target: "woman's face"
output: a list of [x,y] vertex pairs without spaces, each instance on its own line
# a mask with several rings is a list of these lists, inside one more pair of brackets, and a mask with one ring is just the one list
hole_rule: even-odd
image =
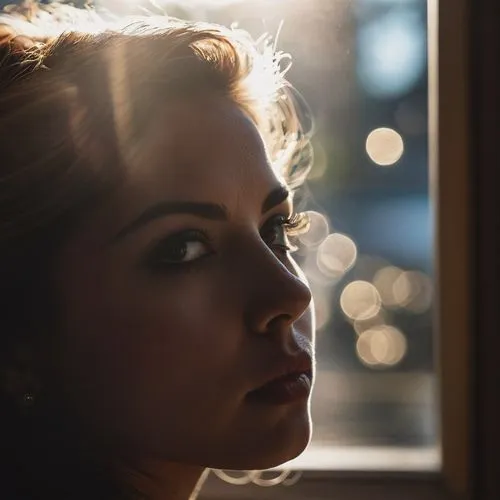
[[285,373],[309,372],[314,347],[310,290],[285,247],[284,222],[292,213],[291,199],[270,166],[261,137],[252,122],[234,104],[221,98],[203,99],[196,103],[179,103],[169,108],[145,149],[141,150],[123,185],[86,223],[64,248],[58,276],[64,314],[64,382],[66,391],[86,423],[130,453],[171,461],[221,468],[244,469],[265,468],[285,462],[302,452],[308,442],[311,430],[307,384],[296,375],[256,390]]

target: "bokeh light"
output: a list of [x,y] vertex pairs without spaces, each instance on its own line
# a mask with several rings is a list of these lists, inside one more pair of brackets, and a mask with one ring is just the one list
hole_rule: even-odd
[[401,274],[394,283],[393,288],[395,297],[400,301],[402,307],[414,313],[422,313],[429,309],[431,305],[433,296],[433,285],[431,279],[423,273],[416,271],[408,271]]
[[396,308],[400,305],[394,293],[394,284],[404,271],[395,266],[387,266],[376,272],[373,282],[380,295],[383,305],[389,308]]
[[[361,83],[366,92],[378,98],[394,98],[408,93],[419,80],[425,70],[426,60],[425,18],[415,6],[414,2],[399,1],[397,6],[386,8],[382,14],[368,16],[360,21],[360,28],[358,34],[358,43],[357,72]],[[367,7],[379,3],[372,0],[366,0],[361,4]]]
[[394,297],[396,302],[399,306],[403,307],[409,303],[411,299],[413,294],[418,293],[417,289],[418,285],[412,278],[411,273],[407,272],[402,272],[397,278],[394,282],[392,288]]
[[346,235],[339,233],[332,233],[322,242],[318,249],[317,258],[317,265],[320,271],[326,276],[332,279],[337,280],[341,278],[346,272],[352,268],[356,261],[357,255],[357,247],[353,240]]
[[394,266],[387,266],[376,273],[373,282],[381,297],[383,305],[388,308],[404,308],[413,313],[422,313],[428,310],[432,304],[433,292],[433,286],[432,281],[428,276],[421,272],[417,271],[404,271]]
[[407,351],[407,342],[405,337],[402,332],[393,326],[385,325],[379,325],[363,332],[358,338],[356,345],[356,351],[359,358],[364,364],[373,367],[390,367],[399,363],[404,357]]
[[369,134],[366,140],[366,151],[372,161],[381,166],[390,166],[396,163],[401,157],[404,151],[404,144],[401,135],[393,129],[382,127],[374,130]]
[[378,314],[382,304],[380,296],[375,286],[368,282],[359,280],[349,283],[344,289],[340,298],[340,305],[343,312],[349,319],[356,321],[366,320]]
[[387,323],[387,313],[381,308],[378,313],[370,318],[366,319],[357,320],[353,321],[353,327],[356,333],[360,335],[365,331],[375,327],[383,325]]
[[335,285],[337,281],[326,275],[318,268],[317,249],[309,249],[305,247],[299,247],[299,254],[303,256],[300,265],[308,280],[311,286],[321,287],[326,289]]
[[327,218],[321,213],[314,211],[308,211],[307,216],[309,220],[309,227],[307,231],[299,236],[298,239],[301,244],[309,248],[314,248],[321,244],[327,237],[329,233],[329,224]]

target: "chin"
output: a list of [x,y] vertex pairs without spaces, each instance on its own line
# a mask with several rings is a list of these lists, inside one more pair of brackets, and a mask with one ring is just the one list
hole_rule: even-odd
[[302,454],[310,441],[307,441],[306,443],[298,447],[291,448],[284,450],[285,449],[270,450],[260,456],[254,458],[252,457],[247,458],[239,469],[240,470],[265,470],[280,466],[292,460]]
[[309,428],[307,432],[298,433],[286,442],[274,442],[275,446],[262,450],[262,454],[253,460],[252,469],[256,469],[260,470],[267,469],[279,466],[295,458],[304,452],[310,441],[310,437],[311,433]]
[[254,430],[246,435],[244,440],[238,439],[239,443],[224,457],[212,468],[238,470],[263,470],[279,466],[299,456],[306,448],[310,441],[312,430],[310,419],[308,413],[294,421],[285,421],[266,429]]

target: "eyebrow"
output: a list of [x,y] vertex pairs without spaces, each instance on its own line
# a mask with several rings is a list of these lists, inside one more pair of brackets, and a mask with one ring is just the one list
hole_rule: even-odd
[[279,205],[285,201],[290,197],[290,191],[285,185],[281,185],[271,191],[264,201],[262,207],[261,213],[264,214],[273,208]]
[[[148,208],[138,217],[124,227],[112,238],[111,242],[115,243],[121,240],[126,236],[144,226],[155,220],[169,215],[188,214],[211,220],[220,221],[228,220],[229,216],[227,208],[221,204],[202,202],[178,201],[168,201],[159,203]],[[285,186],[281,185],[271,191],[264,201],[262,205],[261,213],[263,214],[287,200],[290,195],[289,191]]]

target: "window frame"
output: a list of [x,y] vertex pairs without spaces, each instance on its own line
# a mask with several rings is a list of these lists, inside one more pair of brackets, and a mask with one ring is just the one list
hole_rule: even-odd
[[474,263],[477,271],[474,289],[476,304],[474,346],[474,378],[473,383],[474,437],[473,485],[474,499],[491,500],[500,498],[499,466],[497,457],[500,444],[500,406],[498,402],[498,389],[500,381],[500,365],[498,361],[498,328],[500,317],[498,282],[500,278],[500,200],[498,193],[497,169],[498,143],[498,117],[500,113],[500,73],[497,68],[500,57],[500,45],[498,41],[498,25],[500,17],[500,5],[494,0],[484,0],[474,4],[472,20],[471,71],[473,78],[471,92],[473,105],[471,111],[471,135],[473,139],[473,148],[471,159],[475,200],[476,244]]
[[469,499],[472,488],[472,406],[473,388],[472,384],[473,278],[472,273],[474,230],[472,213],[474,206],[471,178],[470,90],[471,78],[469,50],[473,29],[470,22],[473,0],[428,0],[429,108],[429,158],[432,187],[431,195],[435,206],[437,301],[435,324],[439,334],[436,340],[436,364],[439,381],[438,408],[440,415],[440,429],[442,468],[440,473],[410,473],[305,471],[299,481],[292,486],[263,487],[254,485],[236,486],[226,484],[211,474],[200,494],[199,500],[301,499],[370,500],[400,500],[403,493],[405,500]]

